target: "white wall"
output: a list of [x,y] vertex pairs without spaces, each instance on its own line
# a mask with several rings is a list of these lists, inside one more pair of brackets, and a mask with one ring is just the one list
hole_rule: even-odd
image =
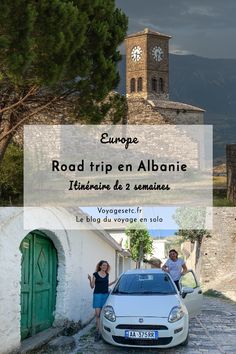
[[93,291],[90,289],[88,279],[88,274],[92,275],[95,271],[96,265],[100,260],[106,260],[111,265],[111,269],[109,277],[111,281],[115,280],[116,262],[116,251],[111,246],[107,244],[97,235],[91,231],[71,231],[71,243],[73,246],[73,252],[71,256],[72,260],[73,268],[71,276],[71,284],[68,309],[67,311],[67,315],[70,320],[86,322],[90,318],[93,316],[94,311],[92,308],[92,297]]
[[161,260],[162,261],[164,260],[166,256],[166,252],[165,247],[166,249],[165,243],[166,245],[166,240],[162,239],[164,240],[159,239],[161,240],[157,239],[159,240],[153,240],[153,254],[152,256],[157,258]]
[[118,243],[123,247],[121,248],[127,249],[128,236],[126,235],[124,231],[114,230],[108,230],[109,233],[116,241]]
[[[20,339],[20,304],[19,300],[20,294],[20,286],[19,281],[21,274],[20,261],[21,257],[15,246],[22,235],[21,225],[12,224],[7,214],[8,208],[1,209],[0,216],[1,227],[4,222],[3,228],[10,230],[10,234],[1,229],[0,236],[0,314],[0,343],[1,341],[0,354],[5,353],[18,346]],[[17,218],[17,213],[15,210],[15,214]]]
[[[39,214],[36,208],[32,210],[32,217],[36,218],[38,225],[37,229],[42,230],[53,242],[58,254],[58,279],[57,294],[55,316],[55,325],[62,325],[65,320],[86,322],[93,316],[92,301],[92,291],[89,286],[87,275],[94,273],[96,264],[102,259],[107,260],[111,266],[111,272],[110,277],[111,281],[115,279],[116,263],[116,251],[115,246],[107,242],[96,231],[82,230],[50,230],[50,223],[56,218],[61,229],[63,225],[63,219],[70,217],[67,213],[61,210],[45,209]],[[24,238],[31,230],[24,230],[23,223],[23,210],[20,208],[0,208],[0,300],[1,304],[0,309],[0,341],[1,343],[0,354],[13,353],[14,349],[20,346],[20,295],[21,289],[20,285],[21,277],[21,253],[19,249],[21,243]]]

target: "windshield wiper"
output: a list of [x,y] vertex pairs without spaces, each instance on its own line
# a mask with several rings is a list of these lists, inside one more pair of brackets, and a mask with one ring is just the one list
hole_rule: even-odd
[[148,294],[157,295],[170,295],[175,293],[171,292],[167,292],[151,291],[136,291],[138,292],[133,292],[128,294],[133,294],[150,295]]
[[170,294],[166,292],[152,291],[145,291],[141,293],[146,294],[155,294],[157,295],[162,294],[160,295],[165,294]]

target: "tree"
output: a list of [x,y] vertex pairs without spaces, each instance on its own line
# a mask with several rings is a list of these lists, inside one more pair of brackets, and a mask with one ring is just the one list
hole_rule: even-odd
[[129,237],[130,241],[130,250],[132,259],[136,262],[136,268],[140,268],[140,265],[144,258],[149,255],[152,255],[152,251],[153,243],[152,239],[145,225],[141,223],[132,223],[125,229],[125,234]]
[[202,241],[204,237],[211,237],[210,232],[205,228],[206,218],[206,208],[178,208],[175,213],[173,218],[178,224],[181,228],[175,234],[179,236],[184,240],[194,243],[196,242],[196,264],[198,261],[200,256],[200,252]]
[[96,0],[92,1],[82,0],[43,0],[39,1],[27,0],[1,0],[0,5],[0,90],[1,94],[0,107],[0,162],[1,162],[7,147],[12,138],[21,125],[39,113],[48,109],[57,102],[72,97],[76,97],[78,105],[77,110],[84,116],[87,110],[93,123],[101,121],[103,111],[101,102],[112,89],[117,86],[119,78],[116,65],[120,58],[120,54],[117,48],[124,38],[127,28],[127,18],[123,12],[115,7],[115,0]]
[[177,209],[173,218],[177,223],[181,229],[175,234],[179,234],[185,240],[189,240],[192,242],[198,241],[200,245],[204,236],[210,235],[208,230],[205,229],[206,219],[207,215],[206,214],[206,208],[177,208]]
[[209,231],[204,229],[194,230],[185,230],[181,229],[176,232],[176,235],[181,236],[182,239],[188,241],[193,242],[191,243],[198,242],[200,246],[202,242],[204,236],[209,237],[210,237],[210,235]]
[[10,144],[7,149],[2,162],[2,168],[0,172],[0,198],[3,202],[4,199],[10,206],[12,202],[22,196],[23,192],[23,152],[21,148],[14,144]]

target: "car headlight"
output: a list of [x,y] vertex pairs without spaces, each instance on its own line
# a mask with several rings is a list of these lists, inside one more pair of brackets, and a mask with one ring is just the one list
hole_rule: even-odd
[[185,313],[182,307],[183,306],[176,306],[175,308],[174,306],[170,312],[168,319],[168,321],[173,323],[174,322],[178,321],[179,320],[183,317]]
[[112,306],[105,306],[103,312],[105,318],[112,322],[115,322],[116,320],[116,316],[114,310]]

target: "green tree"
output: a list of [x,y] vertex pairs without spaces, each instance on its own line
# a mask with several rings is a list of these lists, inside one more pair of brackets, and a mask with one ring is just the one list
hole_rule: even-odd
[[188,241],[193,242],[191,243],[198,242],[200,246],[202,242],[204,236],[209,237],[210,237],[210,233],[209,231],[204,229],[194,230],[185,230],[181,229],[176,232],[176,235],[181,236],[182,239]]
[[152,239],[145,225],[141,223],[132,223],[126,228],[125,233],[129,238],[130,242],[130,250],[132,259],[136,262],[136,268],[140,268],[141,263],[148,255],[152,255],[152,251],[153,243]]
[[200,256],[200,252],[202,241],[204,237],[211,237],[210,232],[205,228],[206,218],[206,208],[178,208],[175,213],[174,218],[177,223],[181,228],[175,234],[179,236],[185,241],[189,241],[196,244],[196,248],[197,252],[196,257],[196,264],[198,261]]
[[173,218],[177,223],[179,225],[180,229],[176,234],[181,236],[184,240],[189,240],[192,242],[198,241],[200,245],[204,236],[208,236],[210,235],[209,231],[205,229],[206,219],[207,215],[206,214],[206,208],[177,208],[177,209]]
[[7,205],[11,204],[13,201],[18,200],[19,197],[22,197],[23,191],[23,152],[21,148],[14,144],[10,144],[7,149],[2,162],[2,167],[0,173],[0,199],[2,204]]
[[117,63],[120,59],[120,54],[117,48],[124,38],[127,30],[127,18],[124,13],[115,7],[115,0],[96,0],[92,1],[82,0],[43,0],[39,1],[27,0],[1,0],[0,5],[0,91],[1,95],[0,104],[0,160],[1,162],[7,147],[13,136],[21,125],[40,112],[44,112],[58,102],[67,99],[72,96],[77,98],[78,105],[77,109],[83,117],[87,112],[93,123],[102,120],[103,107],[101,103],[108,93],[117,85],[119,78],[117,68]]

